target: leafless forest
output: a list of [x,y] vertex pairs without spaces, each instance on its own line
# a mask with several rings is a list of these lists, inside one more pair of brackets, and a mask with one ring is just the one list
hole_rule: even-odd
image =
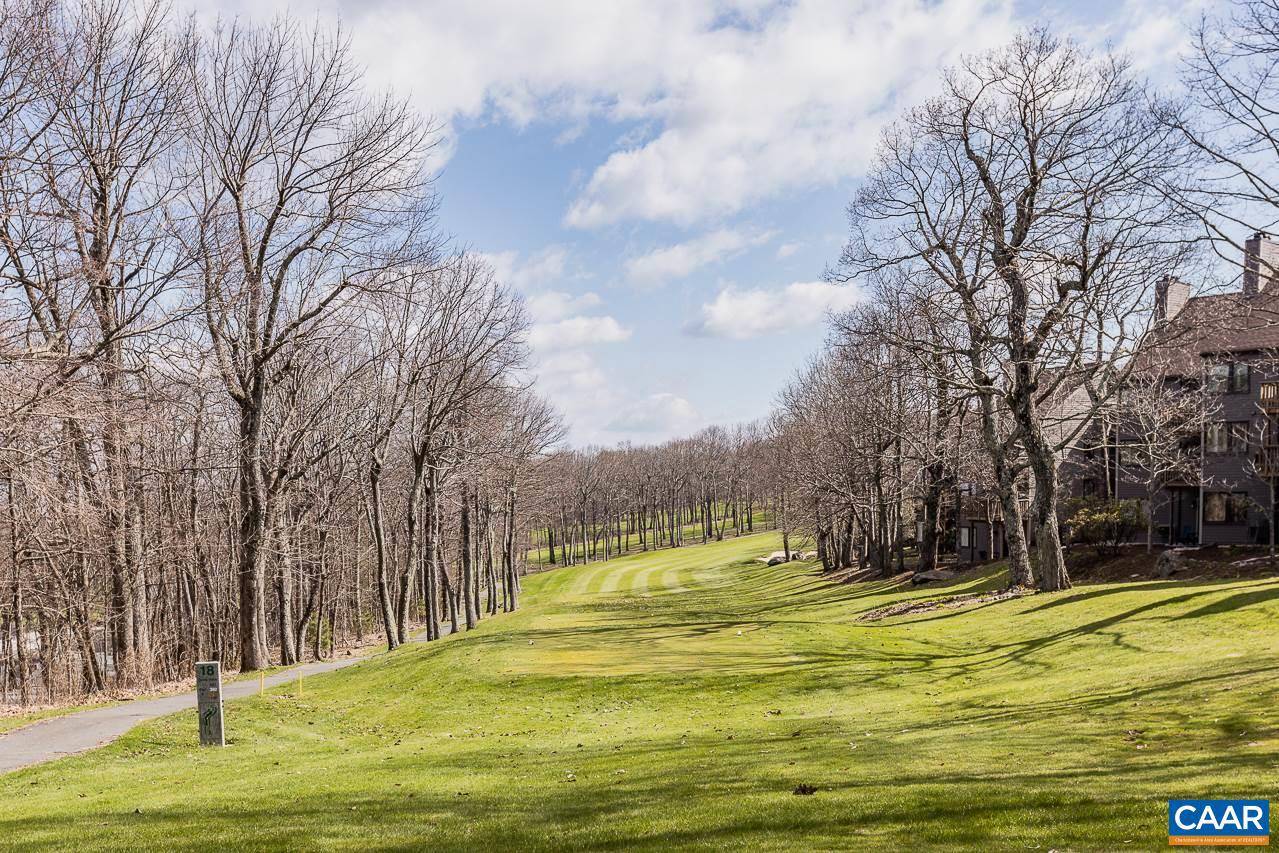
[[1152,387],[1142,408],[1135,365],[1156,345],[1155,282],[1241,258],[1243,234],[1274,222],[1274,48],[1279,42],[1279,4],[1240,4],[1233,18],[1205,23],[1177,99],[1156,93],[1119,56],[1092,53],[1038,29],[946,72],[937,95],[891,122],[849,208],[850,238],[827,278],[862,288],[862,303],[833,321],[825,349],[780,393],[771,418],[650,447],[563,450],[560,417],[533,387],[523,300],[481,258],[445,238],[429,162],[440,131],[395,94],[368,86],[340,35],[289,23],[195,25],[161,5],[104,0],[3,0],[0,25],[0,699],[23,703],[61,700],[186,678],[195,660],[216,658],[246,671],[328,655],[368,636],[395,648],[421,629],[429,640],[516,607],[525,571],[741,534],[764,524],[815,547],[825,568],[901,569],[907,552],[926,570],[951,546],[945,520],[962,484],[984,486],[1006,519],[1012,583],[1056,591],[1070,585],[1061,543],[1059,459],[1064,448],[1111,424],[1145,435],[1147,457],[1176,472],[1178,430],[1203,414],[1192,397]]
[[760,491],[744,467],[760,437],[719,431],[656,449],[549,453],[563,434],[556,412],[530,388],[522,301],[479,259],[441,238],[428,162],[436,129],[392,94],[369,90],[339,37],[283,23],[263,28],[231,23],[200,31],[162,6],[88,1],[80,3],[7,3],[2,10],[3,286],[0,319],[0,462],[3,556],[0,661],[5,698],[23,702],[49,701],[185,678],[195,660],[217,657],[246,671],[331,654],[342,644],[375,635],[394,648],[422,625],[429,640],[517,605],[527,548],[537,540],[545,562],[589,560],[752,527]]
[[391,94],[368,90],[340,38],[283,23],[263,28],[232,23],[197,31],[159,5],[14,2],[3,7],[2,104],[3,290],[0,317],[0,475],[3,479],[3,666],[6,696],[35,702],[185,677],[196,659],[217,657],[248,670],[331,654],[337,644],[378,632],[391,647],[403,642],[413,623],[465,622],[518,605],[522,496],[537,472],[535,463],[561,434],[556,414],[528,388],[522,303],[483,262],[440,238],[427,159],[438,140],[434,127]]

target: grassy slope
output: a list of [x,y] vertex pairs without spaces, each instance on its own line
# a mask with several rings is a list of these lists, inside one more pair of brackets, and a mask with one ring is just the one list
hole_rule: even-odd
[[[977,846],[984,848],[1164,849],[1165,799],[1180,796],[1275,796],[1279,770],[1279,733],[1275,727],[1279,581],[1132,583],[859,624],[857,613],[905,596],[936,595],[873,584],[831,587],[801,564],[769,568],[747,559],[776,548],[774,536],[761,536],[552,572],[527,580],[526,609],[437,644],[412,646],[308,683],[300,700],[283,690],[228,706],[232,745],[221,751],[196,749],[194,715],[155,722],[94,753],[0,778],[0,843],[24,847],[262,845],[500,849],[725,847],[786,848]],[[996,581],[974,576],[949,591],[979,589]],[[814,796],[791,795],[800,782],[820,788]]]

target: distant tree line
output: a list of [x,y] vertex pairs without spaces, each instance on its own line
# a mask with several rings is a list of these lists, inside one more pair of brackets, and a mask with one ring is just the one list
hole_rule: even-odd
[[774,503],[776,475],[767,464],[765,433],[759,425],[749,424],[731,428],[711,427],[692,436],[652,446],[622,446],[615,449],[590,448],[561,451],[551,456],[541,470],[545,485],[532,528],[538,561],[551,565],[570,565],[612,558],[629,552],[681,547],[687,542],[703,543],[754,532],[757,521],[776,524],[780,508]]

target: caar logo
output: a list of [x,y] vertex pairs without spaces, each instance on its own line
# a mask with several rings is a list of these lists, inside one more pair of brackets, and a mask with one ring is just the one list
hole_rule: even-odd
[[1269,844],[1269,800],[1170,800],[1168,816],[1169,845],[1234,845],[1265,846]]

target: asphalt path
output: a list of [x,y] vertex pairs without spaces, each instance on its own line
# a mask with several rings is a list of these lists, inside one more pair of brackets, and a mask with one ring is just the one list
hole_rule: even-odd
[[[0,736],[0,774],[92,749],[109,743],[144,721],[188,710],[191,714],[192,732],[196,731],[196,694],[194,690],[185,693],[150,699],[139,699],[51,718],[16,729]],[[347,667],[368,659],[368,654],[335,660],[309,663],[265,676],[265,687],[296,681],[301,672],[305,691],[305,678]],[[260,680],[249,678],[223,683],[223,701],[257,694]],[[441,635],[449,634],[448,624],[441,626]]]

